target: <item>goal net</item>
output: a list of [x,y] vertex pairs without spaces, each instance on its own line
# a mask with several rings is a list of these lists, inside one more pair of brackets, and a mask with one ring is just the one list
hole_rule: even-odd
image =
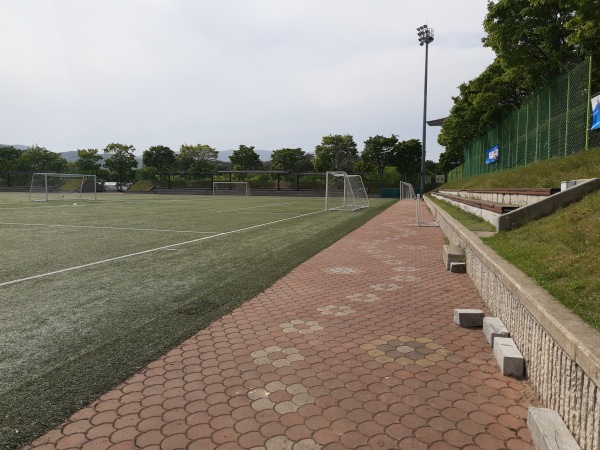
[[416,197],[414,189],[412,185],[412,184],[406,182],[400,181],[400,199],[412,199],[412,200],[416,199]]
[[35,173],[32,177],[29,196],[30,200],[35,201],[68,200],[96,200],[96,175],[69,174],[49,173]]
[[222,195],[245,196],[250,196],[250,191],[249,186],[247,182],[213,182],[213,195]]
[[349,175],[345,172],[335,171],[328,171],[326,177],[325,210],[340,210],[342,209],[354,211],[363,208],[369,207],[369,199],[361,176],[357,175]]

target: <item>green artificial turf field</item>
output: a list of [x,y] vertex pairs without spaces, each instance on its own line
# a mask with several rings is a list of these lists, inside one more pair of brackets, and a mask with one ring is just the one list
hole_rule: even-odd
[[0,303],[0,448],[14,448],[41,434],[197,331],[263,290],[303,261],[342,237],[391,205],[392,200],[371,200],[371,207],[354,212],[323,210],[323,198],[175,196],[120,194],[99,194],[97,201],[30,202],[26,194],[0,193]]

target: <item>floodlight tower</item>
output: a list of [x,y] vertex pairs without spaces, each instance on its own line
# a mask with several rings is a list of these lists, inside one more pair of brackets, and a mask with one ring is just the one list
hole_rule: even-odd
[[422,26],[417,28],[419,41],[421,46],[425,45],[425,64],[424,87],[424,97],[423,118],[422,141],[422,150],[420,174],[420,184],[421,198],[423,198],[425,189],[425,169],[426,147],[426,128],[427,106],[427,90],[428,68],[428,45],[434,41],[434,30],[426,25]]

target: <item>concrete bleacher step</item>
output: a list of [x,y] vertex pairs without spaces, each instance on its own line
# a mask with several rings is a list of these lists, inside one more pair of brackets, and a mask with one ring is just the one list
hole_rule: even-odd
[[488,201],[467,198],[459,196],[442,193],[439,192],[435,194],[446,199],[474,207],[479,208],[499,214],[504,214],[519,208],[519,205],[511,205],[507,204]]

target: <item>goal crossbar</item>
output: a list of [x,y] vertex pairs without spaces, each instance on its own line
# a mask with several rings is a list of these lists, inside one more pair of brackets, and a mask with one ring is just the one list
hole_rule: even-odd
[[213,182],[213,195],[231,195],[248,196],[250,195],[250,191],[248,182]]
[[327,171],[326,176],[325,210],[349,210],[354,211],[363,208],[369,207],[369,199],[361,175],[350,175],[345,172],[337,171]]
[[406,182],[400,181],[400,183],[399,187],[400,191],[399,196],[401,200],[404,199],[416,199],[416,197],[414,189],[412,185],[412,184]]
[[95,175],[74,174],[48,173],[34,173],[32,177],[29,196],[30,201],[70,200],[96,200],[97,188]]

